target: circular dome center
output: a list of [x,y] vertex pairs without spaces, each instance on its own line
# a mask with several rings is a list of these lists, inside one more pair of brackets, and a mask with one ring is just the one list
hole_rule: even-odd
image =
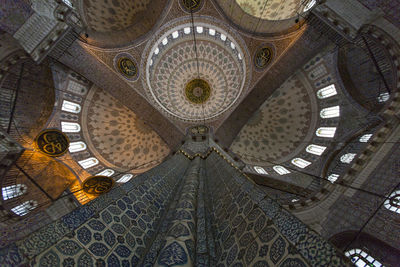
[[185,90],[185,94],[188,100],[193,103],[196,104],[202,104],[206,102],[209,98],[211,93],[211,89],[209,85],[205,80],[201,79],[194,79],[190,81],[186,84]]

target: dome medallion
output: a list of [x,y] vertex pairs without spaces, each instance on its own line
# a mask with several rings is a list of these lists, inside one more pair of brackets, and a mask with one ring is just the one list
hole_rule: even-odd
[[[157,108],[168,116],[186,122],[196,122],[206,120],[211,121],[216,119],[234,105],[243,95],[246,79],[246,66],[243,52],[244,48],[226,31],[209,23],[203,21],[196,21],[193,28],[189,18],[184,23],[165,26],[148,45],[146,49],[146,58],[143,57],[142,66],[145,70],[145,87],[148,100]],[[193,40],[195,34],[196,40],[196,47]]]

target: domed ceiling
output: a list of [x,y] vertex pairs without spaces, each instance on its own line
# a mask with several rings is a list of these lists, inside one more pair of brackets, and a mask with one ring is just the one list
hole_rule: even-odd
[[[246,65],[241,47],[235,39],[224,30],[210,24],[198,22],[194,28],[190,23],[180,25],[169,29],[152,42],[146,61],[145,72],[145,85],[148,98],[161,111],[168,116],[182,121],[193,122],[215,119],[234,105],[243,94],[246,80]],[[195,43],[193,31],[195,31]]]
[[85,103],[83,111],[86,115],[82,119],[83,133],[90,149],[93,153],[105,166],[113,168],[121,172],[139,172],[159,164],[163,159],[169,153],[169,149],[162,139],[132,111],[121,104],[103,90],[94,86],[89,93]]
[[98,46],[113,47],[126,44],[136,39],[150,31],[154,27],[168,1],[158,0],[151,1],[147,0],[132,1],[126,0],[81,0],[77,6],[84,21],[89,35],[88,42]]
[[297,16],[312,7],[313,4],[315,4],[315,0],[303,1],[305,0],[269,0],[265,1],[253,0],[235,0],[238,5],[247,13],[255,17],[267,20],[283,20],[292,18]]
[[232,151],[242,158],[242,160],[249,164],[273,165],[286,161],[305,147],[307,140],[311,138],[310,133],[312,134],[315,127],[316,115],[316,100],[313,93],[303,81],[301,73],[292,76],[278,89],[263,104],[242,129],[237,137],[234,141],[231,147]]

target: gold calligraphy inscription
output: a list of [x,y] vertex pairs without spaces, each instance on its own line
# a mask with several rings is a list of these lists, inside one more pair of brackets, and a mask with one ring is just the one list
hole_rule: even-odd
[[56,129],[47,129],[43,131],[35,138],[35,145],[37,150],[47,155],[52,157],[56,157],[61,155],[65,153],[68,149],[69,145],[69,140],[67,136],[63,133],[60,131]]
[[84,192],[88,194],[96,195],[100,195],[106,193],[111,190],[114,184],[114,180],[112,178],[105,176],[93,176],[89,178],[83,183],[82,187]]
[[273,51],[271,47],[267,46],[263,46],[257,50],[255,57],[255,64],[257,68],[264,68],[271,62],[273,55]]

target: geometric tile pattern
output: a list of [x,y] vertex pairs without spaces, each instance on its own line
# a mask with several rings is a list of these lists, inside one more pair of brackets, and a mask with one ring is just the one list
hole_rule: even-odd
[[101,196],[18,242],[0,250],[0,266],[16,266],[28,264],[34,266],[195,266],[346,266],[350,264],[331,245],[268,197],[236,169],[230,165],[214,149],[205,160],[198,157],[189,159],[182,154],[178,154],[149,171]]

